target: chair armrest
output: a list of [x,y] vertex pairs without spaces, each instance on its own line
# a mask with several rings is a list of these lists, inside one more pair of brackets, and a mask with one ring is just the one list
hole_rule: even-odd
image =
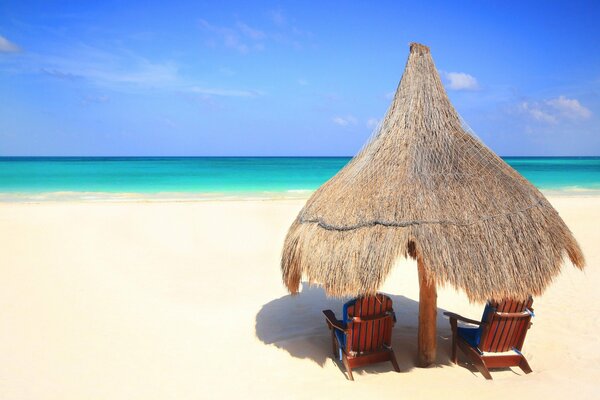
[[326,321],[330,329],[333,328],[337,329],[343,332],[346,328],[344,323],[336,318],[335,315],[332,310],[323,310],[323,314],[325,315],[326,319]]
[[395,315],[393,311],[388,311],[384,313],[372,316],[360,317],[354,317],[352,318],[352,322],[365,322],[381,320],[386,318],[390,318],[391,316],[392,322],[395,322]]
[[522,312],[497,312],[496,310],[495,314],[501,317],[510,318],[527,318],[531,317],[531,315],[528,311]]
[[481,321],[476,321],[451,312],[445,312],[442,314],[450,318],[450,320],[459,321],[463,322],[477,325],[481,325]]

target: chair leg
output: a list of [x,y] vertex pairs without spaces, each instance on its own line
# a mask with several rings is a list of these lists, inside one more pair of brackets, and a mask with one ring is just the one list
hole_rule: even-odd
[[457,343],[456,336],[454,333],[452,336],[452,345],[451,362],[455,364],[457,364]]
[[345,367],[347,371],[348,375],[348,379],[351,381],[355,380],[353,379],[352,370],[348,361],[346,354],[342,354],[342,360]]
[[[461,339],[456,338],[456,341],[463,352],[474,365],[477,369],[486,379],[491,380],[492,377],[486,365],[484,360],[480,354],[476,350]],[[457,342],[460,340],[460,343]]]
[[523,371],[526,374],[528,374],[532,372],[532,370],[524,356],[522,356],[519,366]]
[[487,367],[484,363],[483,360],[480,359],[474,362],[475,366],[482,375],[488,380],[492,380],[492,377]]
[[400,372],[400,368],[399,367],[394,353],[393,350],[390,350],[390,360],[393,365],[394,369],[396,372]]
[[457,336],[458,336],[457,329],[457,320],[452,318],[451,317],[450,322],[452,334],[452,342],[451,347],[452,345],[451,356],[451,361],[455,364],[457,364],[457,349],[458,345]]
[[332,350],[334,359],[337,359],[338,355],[339,357],[338,351],[338,347],[335,333],[334,329],[331,329],[332,346]]

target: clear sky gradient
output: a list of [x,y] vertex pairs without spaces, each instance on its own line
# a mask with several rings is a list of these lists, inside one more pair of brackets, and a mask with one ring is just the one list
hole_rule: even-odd
[[418,41],[429,45],[450,97],[458,111],[483,141],[501,155],[600,155],[600,3],[591,1],[495,2],[310,2],[88,1],[5,1],[0,2],[0,155],[225,155],[292,156],[353,155],[362,146],[390,103],[406,62],[409,41]]

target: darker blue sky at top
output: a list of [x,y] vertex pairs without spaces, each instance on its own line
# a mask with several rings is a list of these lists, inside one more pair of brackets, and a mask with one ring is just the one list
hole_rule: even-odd
[[449,95],[457,110],[483,141],[501,155],[600,155],[600,3],[594,2],[395,2],[244,2],[16,1],[0,2],[0,156],[11,155],[352,155],[360,148],[385,113],[402,74],[411,40],[429,45]]

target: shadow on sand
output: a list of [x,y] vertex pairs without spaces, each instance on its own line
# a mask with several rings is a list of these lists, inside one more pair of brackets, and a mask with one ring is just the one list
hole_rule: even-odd
[[[326,326],[322,310],[331,309],[340,317],[343,304],[347,299],[328,298],[323,289],[303,283],[301,292],[297,295],[287,295],[269,302],[262,307],[256,316],[255,334],[263,342],[285,350],[294,357],[309,359],[323,367],[328,359],[332,359],[330,333]],[[417,355],[418,302],[400,295],[391,295],[397,319],[392,336],[392,346],[396,355],[401,371],[405,372],[415,367]],[[450,365],[451,333],[448,320],[443,317],[443,309],[438,308],[437,326],[438,338],[437,365]],[[361,371],[372,373],[393,371],[388,362],[361,369],[357,372]]]

